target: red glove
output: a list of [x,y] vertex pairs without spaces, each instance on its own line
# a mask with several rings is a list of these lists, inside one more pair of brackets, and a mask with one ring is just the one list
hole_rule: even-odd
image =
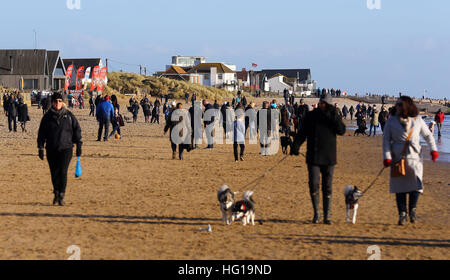
[[383,163],[386,168],[391,166],[391,160],[390,159],[386,159],[386,161],[385,159]]
[[438,160],[439,155],[437,151],[432,151],[431,154],[433,162],[436,162],[437,158]]

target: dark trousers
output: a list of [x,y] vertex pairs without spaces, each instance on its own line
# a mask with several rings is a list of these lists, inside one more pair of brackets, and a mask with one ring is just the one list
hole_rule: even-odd
[[335,166],[324,166],[308,165],[309,181],[309,187],[311,196],[318,195],[320,188],[319,186],[320,182],[320,175],[322,175],[322,189],[323,197],[331,198],[332,194],[332,182],[334,171]]
[[95,116],[95,112],[94,114],[95,110],[95,106],[94,105],[90,105],[90,112],[89,116]]
[[110,120],[104,120],[100,119],[99,122],[98,136],[97,140],[101,140],[102,132],[104,127],[104,138],[102,138],[106,141],[108,136]]
[[[184,146],[183,144],[179,144],[178,147],[180,160],[181,159],[183,158]],[[171,142],[171,146],[173,153],[176,153],[177,149],[177,145]]]
[[155,114],[154,116],[153,114],[150,122],[152,123],[156,123],[156,121],[159,125],[159,114]]
[[442,123],[437,122],[439,123],[437,123],[438,132],[438,136],[441,136]]
[[245,148],[245,144],[241,144],[235,143],[233,145],[234,152],[234,156],[236,161],[239,160],[238,153],[238,145],[240,148],[240,157],[243,157],[244,156]]
[[8,116],[8,125],[10,133],[14,128],[14,131],[17,132],[17,117],[13,117],[9,115]]
[[67,150],[59,151],[55,151],[47,150],[47,159],[49,164],[51,175],[52,182],[55,194],[58,193],[65,193],[67,184],[67,174],[69,165],[72,158],[73,152],[72,148]]
[[421,193],[417,191],[413,191],[415,192],[403,193],[397,193],[396,196],[396,200],[399,214],[403,213],[401,212],[407,213],[407,193],[409,196],[409,213],[410,211],[410,214],[412,209],[417,208],[417,204]]

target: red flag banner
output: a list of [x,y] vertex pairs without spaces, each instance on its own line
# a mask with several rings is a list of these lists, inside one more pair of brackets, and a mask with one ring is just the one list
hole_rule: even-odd
[[98,85],[97,91],[103,91],[106,83],[107,69],[107,67],[103,67],[100,72],[99,80]]
[[83,85],[82,82],[84,75],[84,71],[85,67],[83,66],[82,66],[77,70],[76,83],[76,90],[78,91],[83,89]]
[[256,67],[254,68],[258,67],[258,65],[254,63],[252,63],[252,67]]
[[66,75],[65,82],[64,90],[67,91],[70,85],[70,82],[72,77],[73,65],[69,65],[66,71]]
[[93,91],[97,86],[97,82],[99,74],[99,66],[95,66],[93,69],[91,82],[91,86],[90,91]]

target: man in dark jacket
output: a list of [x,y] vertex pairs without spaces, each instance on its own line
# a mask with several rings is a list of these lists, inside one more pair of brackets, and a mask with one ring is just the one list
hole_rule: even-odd
[[17,100],[14,96],[10,95],[8,101],[8,124],[9,130],[11,133],[14,128],[14,132],[17,132],[17,118],[18,104]]
[[76,144],[76,156],[80,158],[82,144],[81,129],[77,120],[73,114],[63,106],[63,96],[59,93],[54,93],[51,98],[52,107],[43,117],[39,128],[37,141],[39,152],[39,158],[44,161],[44,148],[46,149],[47,159],[49,164],[54,192],[54,196],[53,205],[59,204],[60,206],[64,206],[64,199],[67,183],[67,174],[69,165],[73,155],[73,145]]
[[109,125],[114,116],[114,108],[110,101],[110,97],[106,96],[104,101],[103,101],[97,106],[96,115],[97,120],[99,123],[98,136],[97,141],[101,141],[101,139],[103,128],[105,129],[104,134],[103,140],[108,142]]
[[304,99],[300,99],[300,104],[297,109],[295,113],[298,121],[297,129],[300,130],[303,125],[304,120],[306,116],[309,111],[309,107],[306,103],[305,105]]
[[300,146],[307,140],[307,150],[306,161],[308,166],[310,194],[314,210],[314,214],[313,223],[319,223],[319,212],[320,194],[319,192],[320,174],[322,174],[322,183],[324,224],[331,224],[330,215],[331,211],[332,181],[334,168],[337,163],[336,138],[337,135],[344,135],[346,128],[336,109],[332,104],[332,97],[328,94],[320,99],[319,108],[307,113],[304,125],[295,138],[291,154],[298,155]]

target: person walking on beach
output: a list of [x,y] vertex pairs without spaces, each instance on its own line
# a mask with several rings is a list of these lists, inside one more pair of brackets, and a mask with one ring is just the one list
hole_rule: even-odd
[[139,104],[137,100],[136,99],[131,107],[131,111],[133,116],[133,123],[136,123],[138,118],[139,106]]
[[389,116],[389,112],[387,111],[385,106],[382,106],[381,111],[379,115],[379,121],[383,134],[384,132],[384,128]]
[[324,218],[323,222],[326,224],[331,224],[332,183],[334,170],[337,163],[337,146],[336,141],[337,135],[345,135],[346,128],[336,109],[332,104],[332,100],[331,95],[327,94],[320,99],[319,108],[307,113],[304,125],[295,138],[291,152],[292,155],[299,155],[300,146],[307,140],[307,148],[306,161],[308,166],[309,180],[309,189],[314,212],[313,223],[319,223],[319,211],[320,195],[319,191],[320,175],[322,175],[323,208]]
[[[388,120],[385,127],[383,139],[383,153],[384,161],[383,163],[386,168],[393,165],[390,180],[390,193],[395,194],[399,216],[399,225],[403,225],[407,223],[407,194],[409,197],[408,209],[411,223],[415,223],[417,219],[417,206],[420,195],[424,191],[423,178],[423,164],[421,158],[421,151],[420,136],[422,136],[429,145],[433,162],[435,162],[439,156],[434,138],[423,119],[419,115],[419,111],[411,98],[407,96],[403,96],[398,99],[391,116]],[[395,163],[399,163],[403,158],[405,174],[397,174],[394,169]]]
[[352,122],[353,119],[353,115],[354,117],[355,110],[353,106],[354,105],[352,105],[349,110],[350,115],[351,119]]
[[7,102],[8,106],[8,124],[9,132],[12,132],[14,129],[14,132],[17,132],[17,116],[18,106],[18,102],[15,96],[11,95],[10,95]]
[[349,111],[346,105],[344,105],[342,109],[343,118],[346,119],[347,119],[347,114],[348,116]]
[[[235,162],[238,162],[239,160],[244,161],[245,143],[245,126],[244,117],[245,115],[243,110],[237,110],[235,119],[233,123],[233,146]],[[238,158],[238,156],[238,145],[240,149],[240,153]]]
[[186,137],[190,137],[190,133],[188,133],[188,127],[191,124],[187,124],[187,119],[184,118],[188,115],[183,115],[182,111],[177,113],[181,113],[178,120],[173,120],[173,115],[175,111],[184,109],[181,103],[177,103],[176,107],[172,107],[169,114],[168,121],[164,128],[164,135],[170,130],[169,137],[171,143],[172,153],[172,159],[175,160],[177,151],[177,145],[173,137],[172,132],[175,127],[180,124],[183,127],[178,127],[179,131],[179,136],[182,141],[183,142],[178,144],[178,149],[179,159],[183,161],[183,154],[185,145],[184,141]]
[[370,121],[370,125],[369,138],[372,134],[372,128],[373,130],[373,134],[374,138],[376,135],[376,131],[379,125],[379,113],[375,106],[374,106],[372,110],[371,109]]
[[92,94],[89,100],[90,110],[89,116],[93,116],[94,118],[95,114],[95,106],[93,97]]
[[97,120],[99,123],[99,125],[97,141],[101,141],[102,133],[104,127],[104,135],[103,139],[104,141],[108,141],[108,139],[109,125],[114,116],[114,108],[110,101],[110,97],[106,96],[104,100],[97,106],[96,115]]
[[75,116],[68,110],[65,107],[61,93],[54,93],[51,97],[52,108],[42,118],[38,132],[37,145],[38,143],[39,158],[44,161],[44,148],[46,149],[47,159],[50,169],[54,196],[53,205],[59,204],[61,206],[65,205],[64,201],[67,183],[67,174],[69,165],[73,155],[73,146],[76,145],[76,156],[80,158],[82,151],[82,138],[80,125]]
[[26,132],[26,122],[30,120],[28,113],[28,108],[27,104],[25,104],[22,98],[19,98],[18,113],[18,121],[19,121],[21,126],[22,132]]
[[441,134],[441,131],[442,127],[445,117],[444,113],[439,109],[435,116],[435,120],[438,130],[438,135],[440,138]]

